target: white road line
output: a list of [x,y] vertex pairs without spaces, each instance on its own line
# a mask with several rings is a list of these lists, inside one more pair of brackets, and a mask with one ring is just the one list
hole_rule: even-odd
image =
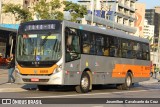
[[26,97],[29,98],[60,98],[69,97],[82,96],[88,96],[101,95],[114,94],[118,94],[122,93],[120,94],[125,93],[132,93],[139,92],[152,91],[159,91],[160,89],[149,89],[151,90],[146,90],[132,91],[128,91],[118,92],[114,92],[102,93],[98,93],[84,94],[78,94],[70,95],[66,95],[52,96],[46,96],[32,97]]

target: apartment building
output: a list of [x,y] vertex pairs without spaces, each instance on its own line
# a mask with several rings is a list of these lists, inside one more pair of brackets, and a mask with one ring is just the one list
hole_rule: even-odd
[[160,7],[155,7],[155,9],[146,9],[145,18],[149,21],[147,22],[151,25],[154,25],[155,26],[154,33],[155,43],[158,43],[158,39],[160,36]]
[[150,43],[153,44],[154,40],[153,42],[154,35],[154,31],[155,27],[154,25],[150,25],[148,24],[148,20],[145,19],[144,24],[144,28],[143,32],[144,36],[142,37],[150,39]]
[[[88,14],[92,14],[92,10],[94,10],[94,17],[95,19],[103,21],[101,24],[106,23],[104,22],[108,20],[113,22],[106,22],[109,28],[112,28],[124,31],[127,33],[134,34],[136,33],[136,29],[134,25],[135,21],[135,2],[138,0],[94,0],[94,3],[92,3],[92,0],[78,0],[79,4],[83,5],[87,8],[88,12]],[[86,18],[88,22],[88,23],[92,21],[92,18]],[[95,20],[94,23],[99,24],[101,23]],[[112,25],[109,24],[112,23]],[[100,18],[97,18],[98,17]],[[116,23],[113,23],[114,22]]]

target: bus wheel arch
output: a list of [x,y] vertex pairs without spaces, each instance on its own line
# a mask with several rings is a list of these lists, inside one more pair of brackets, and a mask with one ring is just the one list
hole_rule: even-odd
[[76,91],[79,93],[86,93],[92,90],[92,74],[89,68],[86,68],[82,73],[80,81],[80,84],[75,87]]

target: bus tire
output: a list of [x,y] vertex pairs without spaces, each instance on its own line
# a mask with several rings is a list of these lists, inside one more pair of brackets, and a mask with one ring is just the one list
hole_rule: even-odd
[[49,85],[37,85],[38,90],[41,91],[48,91],[50,87]]
[[132,74],[129,72],[128,72],[125,79],[125,83],[123,85],[122,83],[122,88],[123,90],[127,90],[131,88],[132,84]]
[[80,83],[81,84],[75,87],[76,91],[76,92],[81,93],[85,93],[89,92],[90,85],[91,81],[90,83],[90,77],[88,73],[86,72],[84,72],[81,77]]

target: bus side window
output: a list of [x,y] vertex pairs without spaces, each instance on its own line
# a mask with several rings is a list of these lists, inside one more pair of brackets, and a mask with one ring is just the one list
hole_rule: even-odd
[[104,53],[105,56],[109,56],[109,39],[108,35],[105,39],[105,43],[104,41],[105,44],[103,49]]
[[149,56],[149,46],[147,44],[143,44],[142,46],[143,50],[142,48],[143,52],[142,56],[143,60],[149,60],[150,59]]
[[104,37],[102,35],[96,34],[99,36],[96,36],[96,51],[97,55],[104,55],[103,51],[104,53]]
[[83,53],[89,54],[90,50],[90,45],[88,44],[83,44]]
[[142,59],[142,48],[140,43],[137,43],[137,51],[136,56],[137,54],[137,59]]
[[79,53],[80,55],[80,51],[79,36],[77,34],[77,30],[75,29],[69,28],[68,27],[65,35],[66,39],[66,61],[70,61],[78,59],[80,57]]
[[84,54],[90,54],[91,47],[90,34],[89,32],[83,31],[82,32],[82,50]]

